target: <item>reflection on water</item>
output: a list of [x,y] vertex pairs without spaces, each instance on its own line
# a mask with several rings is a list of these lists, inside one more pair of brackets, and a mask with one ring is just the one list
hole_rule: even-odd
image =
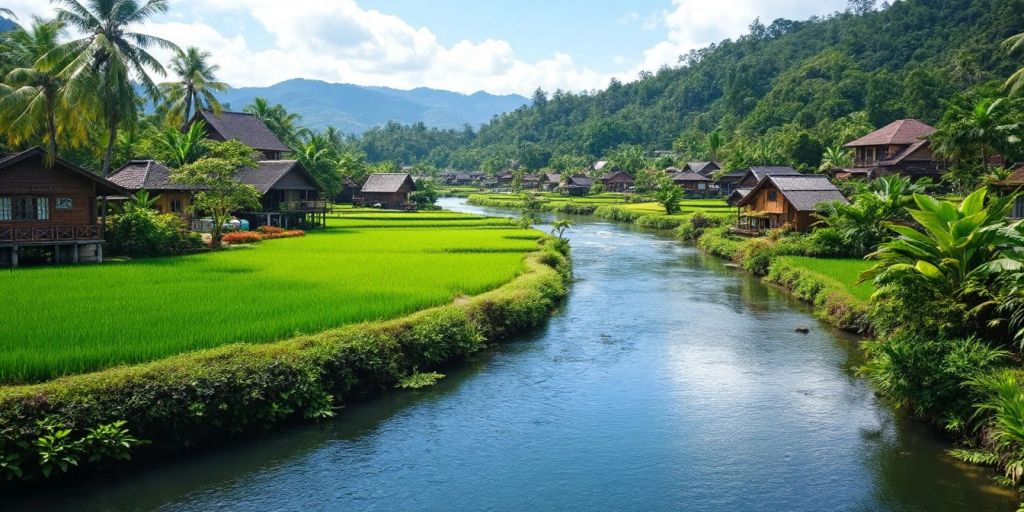
[[[578,281],[565,305],[539,333],[478,355],[452,369],[436,387],[414,392],[395,392],[345,409],[334,421],[292,429],[208,453],[16,503],[17,507],[36,510],[270,510],[736,510],[895,510],[900,511],[1013,510],[1013,499],[988,485],[985,471],[966,471],[945,457],[942,442],[878,402],[867,385],[852,373],[859,359],[855,338],[831,330],[783,293],[676,242],[621,226],[579,218],[571,233]],[[813,326],[809,335],[794,332],[797,325]]]

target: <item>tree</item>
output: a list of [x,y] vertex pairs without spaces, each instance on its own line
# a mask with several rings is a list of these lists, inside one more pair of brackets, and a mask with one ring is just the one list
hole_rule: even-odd
[[149,75],[149,71],[164,76],[164,67],[148,51],[153,47],[178,51],[177,46],[166,40],[130,30],[132,26],[143,23],[153,16],[166,11],[168,7],[167,0],[147,0],[141,4],[131,1],[90,0],[87,7],[77,0],[55,0],[58,5],[56,19],[86,36],[66,43],[49,52],[41,61],[43,69],[55,69],[67,62],[59,74],[67,82],[63,89],[67,99],[81,109],[89,97],[95,99],[95,107],[107,131],[107,146],[102,163],[102,176],[108,176],[119,127],[126,122],[133,122],[136,112],[136,83],[152,98],[160,97],[158,88]]
[[304,130],[300,129],[297,125],[301,118],[298,114],[290,113],[280,104],[271,106],[268,100],[262,97],[256,97],[251,104],[245,107],[244,111],[254,115],[263,121],[274,134],[286,144],[291,146],[297,143],[300,136],[304,134]]
[[312,174],[324,189],[324,193],[329,197],[335,197],[342,189],[342,176],[339,170],[337,154],[333,146],[327,138],[320,134],[312,134],[307,138],[306,142],[298,146],[293,151],[302,165]]
[[556,220],[552,225],[552,234],[556,236],[560,242],[565,240],[564,234],[570,229],[571,229],[572,225],[571,221],[562,219],[563,220]]
[[164,98],[164,107],[171,122],[184,128],[191,118],[192,111],[210,110],[219,117],[223,108],[214,93],[226,90],[227,84],[217,80],[216,74],[220,66],[208,63],[212,55],[195,47],[189,47],[182,51],[177,51],[170,64],[171,71],[176,75],[177,81],[164,83],[159,86]]
[[50,165],[57,153],[59,136],[75,143],[83,141],[86,137],[84,117],[74,113],[67,97],[60,95],[65,82],[56,69],[39,65],[41,59],[60,45],[59,40],[64,32],[64,23],[34,18],[29,30],[18,28],[7,35],[4,56],[17,66],[7,74],[4,84],[0,84],[0,123],[6,127],[4,131],[9,143],[16,146],[41,136],[46,148],[46,163]]
[[439,196],[438,188],[432,179],[421,179],[416,182],[417,190],[410,194],[410,200],[420,207],[432,206],[436,203]]
[[628,173],[633,174],[644,168],[648,167],[648,161],[644,149],[638,145],[623,144],[617,147],[606,155],[607,165],[607,169],[617,169]]
[[190,126],[188,130],[183,133],[177,129],[168,127],[158,131],[151,129],[149,143],[152,148],[152,156],[169,166],[175,168],[190,164],[202,157],[207,148],[204,143],[205,135],[205,122],[200,120]]
[[252,149],[237,141],[209,142],[207,155],[194,162],[173,170],[170,177],[174,182],[197,187],[202,189],[195,194],[191,207],[192,211],[202,211],[213,219],[212,235],[213,247],[219,247],[222,234],[223,225],[229,220],[232,213],[247,208],[259,208],[261,194],[253,186],[239,182],[236,178],[237,171],[245,167],[255,167],[257,163]]
[[[1014,96],[1020,93],[1024,86],[1024,66],[1010,76],[1004,84],[1004,90],[1007,90],[1010,96]],[[1004,47],[1011,56],[1018,53],[1024,51],[1024,32],[1011,37],[1004,41]]]
[[684,190],[676,185],[672,180],[670,176],[664,173],[658,173],[655,179],[656,185],[654,192],[654,196],[656,200],[665,210],[667,215],[672,215],[678,213],[679,209],[679,204],[685,194]]
[[723,152],[725,144],[724,136],[720,130],[715,130],[708,134],[705,142],[706,150],[705,157],[714,162],[722,162]]
[[994,155],[1020,152],[1012,146],[1020,145],[1022,126],[1020,122],[1015,122],[1015,102],[1000,98],[983,97],[979,98],[969,94],[955,98],[931,137],[936,152],[941,155],[959,163],[972,164],[976,161],[978,167],[988,170],[990,166],[989,158]]
[[821,163],[818,169],[821,172],[852,167],[854,163],[854,159],[852,153],[847,149],[840,146],[826,148],[821,158]]

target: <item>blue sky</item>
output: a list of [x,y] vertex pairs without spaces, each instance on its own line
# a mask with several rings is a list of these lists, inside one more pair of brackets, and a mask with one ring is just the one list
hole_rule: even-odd
[[[641,71],[674,64],[681,53],[745,33],[750,22],[759,16],[766,23],[778,17],[800,19],[844,9],[847,0],[635,0],[630,2],[565,0],[170,0],[171,11],[137,30],[170,39],[182,46],[197,46],[212,52],[222,79],[235,86],[267,85],[292,78],[301,78],[401,88],[428,87],[471,93],[480,90],[528,95],[536,88],[578,90],[602,89],[612,77],[629,82]],[[24,21],[32,14],[48,15],[53,12],[49,0],[0,0]]]

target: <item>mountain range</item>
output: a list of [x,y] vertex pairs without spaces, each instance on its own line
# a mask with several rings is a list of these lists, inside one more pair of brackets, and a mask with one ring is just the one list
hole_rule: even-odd
[[301,126],[313,129],[322,129],[328,126],[334,126],[344,133],[360,134],[371,128],[393,121],[404,124],[423,123],[430,127],[459,129],[468,124],[475,128],[491,120],[495,115],[514,110],[529,103],[528,99],[519,95],[496,95],[480,92],[469,95],[449,91],[426,88],[403,90],[385,87],[372,87],[304,79],[292,79],[269,86],[233,88],[218,94],[219,100],[230,110],[240,110],[257,97],[265,97],[271,104],[280,103],[289,111],[302,116]]
[[0,17],[0,32],[4,32],[15,28],[16,26],[15,22],[12,21],[3,17]]

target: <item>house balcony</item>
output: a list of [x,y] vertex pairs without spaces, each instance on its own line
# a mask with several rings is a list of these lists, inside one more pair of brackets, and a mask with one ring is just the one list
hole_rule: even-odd
[[329,201],[321,200],[301,200],[297,201],[285,201],[278,204],[278,211],[284,213],[300,213],[321,212],[325,212],[329,211],[330,207]]
[[102,242],[102,228],[99,224],[91,225],[56,225],[40,224],[37,225],[0,226],[0,245],[10,246],[15,245],[35,245],[72,244],[84,242]]

